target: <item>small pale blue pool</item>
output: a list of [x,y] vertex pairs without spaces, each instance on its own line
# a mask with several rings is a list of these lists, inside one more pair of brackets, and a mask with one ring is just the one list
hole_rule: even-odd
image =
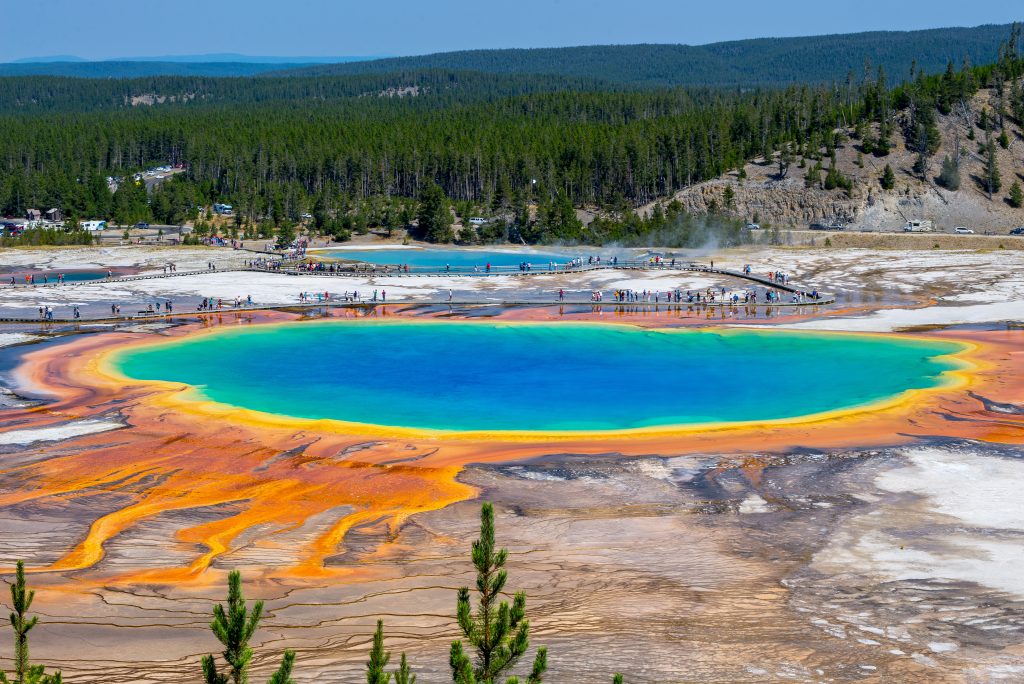
[[[5,273],[0,276],[2,282],[11,283],[19,285],[32,284],[57,284],[60,280],[59,276],[63,275],[63,282],[67,283],[100,280],[108,276],[108,270],[37,270]],[[117,271],[112,274],[118,276]]]
[[450,270],[463,272],[478,269],[485,271],[488,264],[495,270],[518,270],[521,264],[530,264],[533,270],[546,270],[551,262],[562,265],[577,257],[588,258],[584,253],[508,249],[498,250],[444,248],[403,248],[399,249],[342,249],[313,252],[309,255],[314,258],[318,256],[355,261],[378,265],[407,265],[411,269]]

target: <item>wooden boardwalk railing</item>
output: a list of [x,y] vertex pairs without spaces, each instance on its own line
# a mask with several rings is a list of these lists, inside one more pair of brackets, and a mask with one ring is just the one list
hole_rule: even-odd
[[557,268],[521,269],[517,267],[492,267],[491,272],[445,269],[409,268],[409,271],[379,267],[375,270],[308,270],[293,268],[265,268],[250,266],[119,276],[88,281],[6,286],[43,288],[68,287],[233,272],[255,272],[289,276],[344,277],[417,277],[510,275],[518,276],[571,274],[599,270],[626,270],[694,272],[724,275],[792,294],[801,294],[807,299],[795,302],[738,302],[724,301],[700,302],[585,300],[514,299],[501,301],[398,300],[389,302],[364,300],[351,302],[341,298],[326,302],[228,307],[210,310],[178,311],[172,313],[143,311],[114,317],[47,319],[4,316],[0,313],[0,323],[67,323],[145,320],[249,311],[349,307],[371,307],[388,305],[425,306],[545,306],[560,305],[575,306],[652,308],[657,307],[806,307],[835,303],[835,295],[817,292],[817,298],[810,297],[815,291],[750,273],[695,263],[652,262],[647,260],[622,260],[615,262],[587,263],[576,265],[562,265]]

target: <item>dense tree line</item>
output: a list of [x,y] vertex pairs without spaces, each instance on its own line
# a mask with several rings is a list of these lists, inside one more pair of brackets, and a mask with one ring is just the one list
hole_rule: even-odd
[[[380,96],[375,74],[355,90],[374,89],[374,96],[310,97],[315,80],[267,80],[287,90],[239,106],[218,101],[97,111],[58,111],[0,115],[0,213],[20,216],[28,207],[59,206],[71,217],[176,223],[195,216],[198,207],[222,201],[235,205],[237,228],[271,222],[271,229],[311,211],[317,228],[338,234],[407,225],[418,213],[426,237],[443,242],[454,237],[441,206],[449,201],[500,218],[509,229],[475,237],[533,242],[588,239],[573,214],[574,207],[635,207],[735,169],[756,158],[778,161],[780,178],[798,158],[808,184],[850,193],[853,184],[835,168],[836,149],[854,137],[865,153],[885,158],[899,133],[919,156],[922,175],[940,143],[937,115],[963,109],[985,132],[989,152],[1008,121],[1024,114],[1023,68],[1015,29],[993,65],[950,65],[933,76],[917,69],[907,82],[894,86],[883,68],[870,69],[840,85],[747,90],[687,89],[641,91],[569,90],[486,96],[493,77],[479,77],[475,97],[461,98],[436,90],[439,82],[458,83],[459,76],[432,71],[427,95]],[[157,163],[187,164],[187,170],[149,195],[129,177],[132,172]],[[969,99],[980,87],[991,87],[998,97],[993,111],[967,112]],[[598,225],[604,233],[633,232],[637,221],[624,214],[617,228]],[[110,195],[106,176],[119,178],[118,191]],[[107,87],[91,81],[77,81],[84,90]],[[425,214],[417,200],[433,202]],[[245,78],[234,86],[243,92]]]
[[327,103],[349,98],[374,98],[403,101],[407,106],[430,109],[479,100],[489,100],[516,95],[555,91],[622,90],[626,88],[599,79],[538,74],[524,75],[494,74],[459,70],[421,69],[347,76],[231,78],[178,75],[115,79],[105,78],[86,79],[57,76],[20,77],[0,77],[0,112],[82,112],[99,110],[161,108],[175,109],[219,104],[246,105],[274,103],[304,106],[309,103]]

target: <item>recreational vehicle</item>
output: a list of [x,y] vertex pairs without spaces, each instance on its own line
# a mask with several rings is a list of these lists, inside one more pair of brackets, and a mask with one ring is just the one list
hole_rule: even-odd
[[904,229],[905,232],[933,232],[933,222],[930,220],[911,220],[906,222]]

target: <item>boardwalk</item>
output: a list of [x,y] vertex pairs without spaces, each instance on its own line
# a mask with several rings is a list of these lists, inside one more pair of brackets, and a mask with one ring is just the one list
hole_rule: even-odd
[[421,278],[463,276],[484,277],[501,275],[518,277],[567,275],[602,270],[692,272],[727,276],[779,291],[804,295],[808,299],[797,302],[741,302],[719,301],[704,302],[640,301],[596,301],[571,297],[562,299],[452,300],[447,299],[435,300],[413,299],[385,301],[368,300],[346,301],[342,298],[326,301],[291,304],[240,306],[222,306],[214,309],[178,311],[171,313],[152,311],[137,311],[115,316],[46,319],[37,317],[0,316],[0,323],[50,323],[115,322],[168,319],[267,310],[295,310],[397,306],[507,307],[516,306],[591,306],[597,309],[617,309],[656,310],[677,307],[696,309],[735,308],[807,308],[835,303],[835,294],[817,292],[817,298],[810,298],[812,290],[782,283],[751,273],[693,263],[677,264],[642,260],[599,263],[525,269],[514,267],[492,268],[490,272],[461,269],[442,269],[412,268],[408,271],[385,267],[336,270],[305,270],[293,265],[280,268],[265,268],[247,266],[122,276],[93,280],[61,283],[7,285],[14,288],[58,288],[226,273],[255,273],[272,274],[284,278],[298,276],[331,278],[376,277]]
[[110,323],[139,322],[216,316],[228,314],[256,313],[262,311],[301,311],[326,313],[338,309],[365,310],[392,308],[453,308],[536,307],[554,308],[559,307],[584,308],[589,307],[594,310],[626,312],[630,311],[667,312],[689,310],[693,311],[755,309],[805,310],[831,304],[832,300],[795,303],[756,303],[706,302],[699,303],[677,302],[632,302],[594,301],[578,299],[560,301],[540,300],[526,300],[476,301],[442,299],[431,300],[361,301],[357,302],[336,301],[292,304],[240,306],[224,306],[212,309],[165,312],[136,312],[114,317],[55,318],[51,319],[8,317],[0,316],[0,323],[66,324],[83,323]]

